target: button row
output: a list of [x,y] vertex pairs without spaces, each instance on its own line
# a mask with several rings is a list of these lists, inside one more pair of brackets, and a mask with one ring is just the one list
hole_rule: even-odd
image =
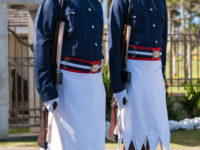
[[[93,10],[90,8],[88,8],[88,11],[91,12]],[[94,29],[96,27],[93,25],[91,25],[91,28]],[[97,48],[98,44],[98,43],[96,42],[94,43]]]
[[[149,8],[149,11],[152,12],[153,12],[153,8]],[[152,24],[152,25],[155,29],[156,25],[156,24]],[[158,44],[158,40],[155,40],[155,44]]]

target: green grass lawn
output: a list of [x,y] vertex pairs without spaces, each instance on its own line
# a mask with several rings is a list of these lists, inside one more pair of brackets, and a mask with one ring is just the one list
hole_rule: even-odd
[[[200,150],[200,130],[185,131],[183,130],[181,131],[176,131],[171,133],[171,148],[177,148],[183,150],[187,150],[187,148],[193,148],[191,147],[199,148]],[[0,147],[37,147],[36,138],[30,138],[28,139],[19,140],[5,141],[0,141]],[[106,148],[117,148],[117,143],[114,143],[108,140],[106,140]],[[27,129],[23,130],[20,130],[22,131],[16,130],[12,130],[9,132],[14,133],[22,133],[27,132]]]
[[25,133],[29,133],[29,128],[24,128],[22,129],[9,129],[9,134],[16,134]]
[[178,131],[172,132],[171,138],[171,142],[172,144],[185,146],[194,147],[196,146],[200,147],[200,130],[184,131],[183,129],[182,131]]
[[24,139],[17,140],[5,141],[0,141],[0,147],[37,147],[36,139],[37,140],[36,138],[32,138],[26,139],[28,138]]
[[[177,74],[174,76],[171,77],[174,79],[184,79],[184,63],[182,59],[178,59],[177,57],[176,64],[176,70]],[[180,82],[174,80],[172,84],[173,85],[178,85],[179,83],[180,87],[176,86],[178,87],[173,86],[168,88],[169,93],[186,93],[186,90],[184,88],[184,82],[183,80],[179,81]],[[200,70],[200,62],[199,62],[195,59],[193,57],[192,64],[192,78],[200,78],[200,72],[197,72],[197,70]],[[171,78],[170,77],[170,72],[169,61],[167,61],[166,66],[166,79],[167,79]],[[170,81],[168,80],[168,84],[170,85]]]

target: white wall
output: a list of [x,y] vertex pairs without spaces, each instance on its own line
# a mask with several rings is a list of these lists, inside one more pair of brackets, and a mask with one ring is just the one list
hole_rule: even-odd
[[9,101],[8,94],[8,42],[7,23],[7,4],[3,1],[4,2],[0,2],[0,42],[0,139],[6,139],[8,136],[8,105]]

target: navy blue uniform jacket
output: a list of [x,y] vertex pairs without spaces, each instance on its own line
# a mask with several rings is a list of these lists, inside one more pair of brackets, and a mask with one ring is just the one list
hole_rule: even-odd
[[[132,31],[131,32],[129,45],[134,45],[146,47],[162,47],[162,58],[161,56],[162,64],[162,71],[164,76],[165,65],[166,63],[166,55],[167,33],[167,11],[166,4],[165,0],[133,0],[131,11],[131,16],[129,21],[132,27]],[[122,91],[125,87],[120,78],[121,65],[120,50],[120,42],[124,24],[127,17],[128,11],[129,0],[113,0],[110,11],[109,25],[109,29],[108,38],[110,67],[111,77],[111,87],[114,93]]]
[[[99,60],[103,58],[102,50],[102,46],[103,20],[103,14],[102,10],[101,5],[98,0],[66,0],[65,5],[64,11],[62,15],[62,20],[66,22],[64,34],[62,56],[67,56],[74,57],[87,60]],[[58,19],[61,0],[44,0],[37,13],[35,21],[35,30],[34,49],[35,65],[36,85],[43,102],[49,101],[58,97],[58,95],[56,87],[53,83],[51,72],[50,57],[50,52],[52,45],[53,37],[56,21]]]

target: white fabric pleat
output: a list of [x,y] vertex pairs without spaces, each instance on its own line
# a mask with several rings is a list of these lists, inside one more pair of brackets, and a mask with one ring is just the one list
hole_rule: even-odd
[[135,137],[136,146],[138,150],[141,150],[142,146],[146,143],[145,142],[146,137],[144,136],[140,136],[142,137]]
[[132,140],[136,150],[141,150],[142,146],[147,144],[146,143],[148,139],[151,150],[155,150],[160,142],[167,150],[170,150],[170,132],[169,128],[167,111],[166,104],[166,100],[164,82],[162,74],[161,65],[161,61],[154,61],[132,60],[128,60],[128,69],[131,73],[131,83],[127,85],[128,99],[129,99],[125,109],[126,110],[124,116],[122,116],[124,125],[123,131],[123,138],[125,149],[128,150],[129,146]]
[[170,141],[170,135],[166,135],[168,136],[161,136],[160,138],[162,142],[162,145],[167,149],[165,150],[170,150],[170,143],[169,145]]
[[145,150],[147,150],[147,146],[148,138],[146,136],[144,144],[145,147]]
[[128,137],[123,135],[123,141],[125,149],[126,150],[130,149],[129,148],[130,143],[131,145],[131,140],[134,142],[131,138]]
[[87,74],[77,73],[66,71],[60,70],[63,74],[63,84],[58,87],[59,98],[60,98],[58,106],[54,114],[54,118],[52,122],[52,132],[51,141],[48,146],[49,146],[49,150],[105,150],[105,90],[102,77],[102,72],[94,74]]
[[150,147],[152,150],[156,150],[157,147],[159,143],[160,139],[159,137],[152,136],[148,136],[148,139]]
[[[145,140],[144,137],[137,136],[133,138],[130,137],[129,139],[129,137],[125,139],[123,136],[123,138],[125,150],[128,150],[132,140],[135,150],[141,150],[143,145],[145,146],[145,149],[147,149],[147,142],[148,140],[151,150],[157,150],[155,149],[159,146],[157,145],[160,144],[161,150],[165,150],[163,149],[163,145],[166,149],[166,150],[170,150],[170,145],[169,143],[170,141],[164,138],[153,136],[147,136],[146,135]],[[142,140],[144,139],[144,141]]]

